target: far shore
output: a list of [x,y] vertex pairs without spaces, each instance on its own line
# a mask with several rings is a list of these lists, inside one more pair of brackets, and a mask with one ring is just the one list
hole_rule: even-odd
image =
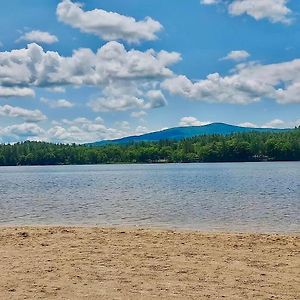
[[168,162],[170,161],[162,162],[154,162],[156,161],[148,162],[123,162],[109,163],[87,164],[32,164],[4,165],[0,165],[0,169],[2,167],[44,167],[67,166],[106,166],[129,165],[168,165],[185,164],[187,165],[196,164],[200,165],[205,164],[212,164],[210,165],[219,164],[228,164],[251,163],[291,163],[300,162],[299,160],[246,160],[244,161],[215,161],[201,162],[203,161],[195,162]]
[[150,299],[300,299],[300,234],[219,233],[207,233],[195,231],[185,231],[156,229],[124,228],[30,226],[32,227],[0,227],[0,299]]

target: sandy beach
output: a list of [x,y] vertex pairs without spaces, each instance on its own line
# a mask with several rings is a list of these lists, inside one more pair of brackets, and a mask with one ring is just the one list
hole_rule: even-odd
[[20,227],[1,227],[0,232],[0,299],[300,299],[300,235],[206,233],[168,230],[117,228]]

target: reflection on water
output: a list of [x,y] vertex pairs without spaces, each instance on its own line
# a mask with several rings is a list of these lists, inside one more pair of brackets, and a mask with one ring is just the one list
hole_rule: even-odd
[[71,225],[133,225],[211,230],[263,231],[286,232],[300,231],[300,162],[291,163],[244,163],[222,164],[178,164],[144,165],[50,166],[42,167],[0,167],[0,225],[58,224]]

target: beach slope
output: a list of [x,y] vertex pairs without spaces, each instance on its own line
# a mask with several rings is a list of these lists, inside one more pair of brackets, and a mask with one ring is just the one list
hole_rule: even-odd
[[146,229],[42,227],[4,228],[0,229],[0,299],[206,299],[300,299],[300,235],[202,233],[198,232]]

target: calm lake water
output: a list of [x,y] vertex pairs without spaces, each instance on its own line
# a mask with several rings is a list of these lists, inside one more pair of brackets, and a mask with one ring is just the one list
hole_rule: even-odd
[[279,163],[272,163],[183,164],[137,165],[51,166],[23,167],[0,167],[0,225],[30,225],[34,224],[61,225],[130,225],[207,230],[216,230],[282,232],[300,232],[300,162]]

